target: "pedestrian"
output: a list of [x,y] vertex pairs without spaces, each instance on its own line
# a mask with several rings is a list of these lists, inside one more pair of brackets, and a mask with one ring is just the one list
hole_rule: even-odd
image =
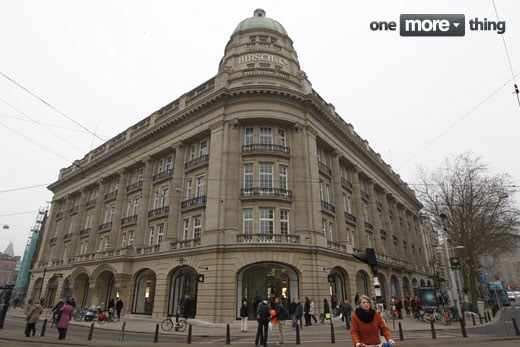
[[358,305],[359,297],[360,296],[359,292],[356,292],[354,300],[354,305],[356,306]]
[[52,318],[54,323],[57,323],[60,319],[61,311],[60,311],[63,306],[65,303],[65,298],[62,298],[52,309]]
[[273,323],[278,325],[279,335],[279,340],[276,345],[282,345],[284,342],[284,330],[286,317],[285,310],[280,297],[276,297],[275,302],[275,313]]
[[245,299],[242,304],[242,306],[240,310],[241,324],[241,332],[247,332],[248,324],[248,320],[249,312],[248,303]]
[[[296,310],[296,299],[293,298],[289,305],[289,317],[292,321]],[[295,327],[293,323],[293,328]]]
[[57,328],[59,333],[59,339],[65,339],[68,327],[70,321],[72,316],[73,308],[70,304],[70,301],[66,300],[64,304],[60,309],[60,318],[57,324]]
[[263,300],[258,306],[256,315],[258,324],[257,328],[257,332],[255,338],[255,346],[259,346],[259,343],[266,347],[267,345],[268,333],[270,318],[270,306],[267,300]]
[[410,303],[408,297],[404,297],[406,298],[404,299],[403,303],[406,313],[407,316],[410,316]]
[[310,326],[312,325],[310,317],[310,301],[308,297],[305,297],[304,305],[303,310],[304,312],[305,326]]
[[302,319],[303,313],[303,308],[301,303],[300,300],[297,299],[296,301],[295,312],[293,316],[293,328],[297,328],[299,325],[300,329],[303,329]]
[[362,347],[363,344],[370,345],[380,345],[381,343],[380,335],[383,335],[387,341],[383,345],[383,347],[391,346],[395,345],[391,332],[386,325],[380,314],[375,310],[369,297],[363,294],[359,299],[359,303],[356,309],[352,315],[351,337],[355,347]]
[[315,322],[313,323],[317,323],[317,319],[315,315],[315,306],[313,298],[311,298],[310,301],[309,318],[310,316],[309,320],[311,323],[311,319]]
[[326,320],[331,320],[331,313],[329,304],[327,298],[324,298],[324,314],[323,319],[321,323],[325,322],[323,321]]
[[351,328],[351,320],[352,306],[349,301],[350,300],[345,300],[343,305],[342,306],[342,313],[344,320],[346,324],[346,328],[349,329]]
[[121,312],[122,309],[124,305],[122,299],[120,298],[119,297],[115,305],[115,306],[117,317],[118,322],[120,320]]
[[39,320],[39,318],[43,310],[42,303],[43,305],[43,299],[40,299],[40,303],[37,302],[29,311],[26,316],[26,322],[25,333],[26,337],[30,337],[32,331],[32,336],[35,336],[36,330],[36,324]]

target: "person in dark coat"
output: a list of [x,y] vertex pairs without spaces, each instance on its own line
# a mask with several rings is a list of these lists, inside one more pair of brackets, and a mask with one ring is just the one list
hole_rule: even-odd
[[116,315],[117,313],[117,318],[118,322],[120,320],[121,312],[121,311],[123,307],[123,302],[121,298],[118,298],[118,299],[115,305]]
[[248,324],[249,310],[248,303],[245,299],[242,304],[242,306],[240,310],[241,324],[241,332],[247,332]]
[[308,297],[305,297],[304,307],[303,307],[305,323],[305,326],[310,326],[312,325],[310,315],[310,301]]

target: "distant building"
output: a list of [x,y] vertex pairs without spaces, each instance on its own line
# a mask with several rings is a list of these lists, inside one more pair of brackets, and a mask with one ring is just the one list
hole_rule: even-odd
[[[368,248],[375,248],[382,294],[388,303],[391,296],[405,297],[433,280],[429,236],[424,236],[419,211],[422,206],[412,191],[391,168],[313,88],[300,66],[292,41],[281,24],[265,16],[264,10],[256,10],[253,17],[241,21],[230,37],[216,75],[90,152],[60,172],[58,180],[48,187],[54,194],[31,279],[28,295],[36,298],[40,292],[50,306],[60,297],[74,296],[79,306],[105,304],[117,295],[124,300],[126,314],[162,317],[179,313],[214,322],[228,322],[238,316],[243,298],[253,306],[256,297],[281,296],[285,301],[305,296],[314,297],[319,312],[324,299],[353,299],[356,292],[375,296],[371,270],[352,255]],[[195,38],[204,44],[204,37]]]
[[3,253],[0,252],[0,285],[14,285],[16,281],[19,269],[20,263],[20,256],[14,256],[14,250],[12,242],[11,242]]

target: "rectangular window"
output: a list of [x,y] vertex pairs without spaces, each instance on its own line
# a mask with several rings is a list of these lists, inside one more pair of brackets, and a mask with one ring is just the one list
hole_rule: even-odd
[[163,224],[159,224],[158,226],[157,224],[157,240],[156,244],[159,244],[163,242],[164,236],[164,226]]
[[204,140],[199,143],[199,157],[201,157],[208,154],[208,151],[207,140]]
[[270,208],[260,208],[260,220],[259,218],[260,226],[260,233],[263,234],[273,234],[274,232],[274,209]]
[[287,177],[288,173],[288,169],[287,165],[282,165],[282,163],[279,167],[279,179],[280,189],[287,190],[288,188],[288,179]]
[[323,180],[320,179],[319,182],[319,188],[320,200],[323,201],[324,201],[324,184]]
[[249,128],[245,128],[245,133],[244,144],[247,145],[252,145],[254,142],[254,132],[252,127],[247,127]]
[[192,145],[190,148],[190,156],[189,154],[190,160],[196,159],[196,145]]
[[325,235],[326,235],[327,229],[327,221],[326,219],[322,219],[322,234]]
[[149,240],[148,245],[149,247],[153,246],[154,242],[154,226],[150,226],[152,227],[149,227]]
[[193,239],[199,239],[201,238],[202,226],[202,217],[200,216],[197,216],[193,217]]
[[260,166],[260,186],[261,188],[265,188],[272,189],[273,187],[273,165],[268,163],[261,163]]
[[103,250],[107,250],[109,248],[110,238],[111,237],[107,236],[105,238]]
[[200,197],[204,195],[204,182],[205,176],[203,175],[196,177],[196,197]]
[[157,190],[156,189],[153,193],[153,209],[155,209],[159,208],[160,196],[160,192]]
[[184,220],[183,218],[183,240],[188,240],[189,238],[189,219],[185,218]]
[[190,178],[187,180],[186,193],[186,199],[191,199],[192,195],[192,178]]
[[334,224],[331,222],[329,222],[328,238],[330,241],[334,241]]
[[281,209],[280,212],[280,233],[283,234],[289,234],[289,210],[287,209]]
[[325,196],[326,200],[324,200],[328,203],[332,202],[331,201],[330,196],[330,184],[327,183],[325,186]]
[[160,206],[158,207],[162,207],[169,206],[169,190],[168,186],[166,186],[161,188],[161,197]]
[[253,220],[254,216],[253,209],[244,209],[243,212],[243,234],[247,234],[249,235],[253,233]]
[[173,159],[172,155],[169,155],[162,158],[160,158],[157,162],[157,164],[155,172],[156,174],[159,173],[164,172],[168,170],[172,169],[173,163]]
[[244,164],[244,188],[253,188],[253,164]]
[[285,130],[283,129],[279,129],[278,132],[278,144],[283,147],[286,147],[286,137]]
[[115,212],[115,204],[111,204],[113,205],[106,206],[105,209],[104,223],[107,223],[112,221],[113,220],[113,216]]
[[135,197],[133,201],[132,216],[138,215],[139,202],[140,198],[141,197]]
[[134,231],[129,231],[128,234],[128,246],[130,246],[134,243],[133,242]]
[[122,233],[121,238],[121,247],[124,248],[128,245],[126,244],[127,242],[126,235],[127,237],[126,233]]
[[271,144],[273,143],[272,138],[272,129],[268,127],[261,127],[260,130],[260,144]]

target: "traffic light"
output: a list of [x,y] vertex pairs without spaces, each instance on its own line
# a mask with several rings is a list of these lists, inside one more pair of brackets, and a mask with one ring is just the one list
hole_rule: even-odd
[[366,247],[365,252],[362,252],[354,254],[354,257],[371,266],[377,265],[377,261],[375,253],[375,250],[372,248],[367,248]]

